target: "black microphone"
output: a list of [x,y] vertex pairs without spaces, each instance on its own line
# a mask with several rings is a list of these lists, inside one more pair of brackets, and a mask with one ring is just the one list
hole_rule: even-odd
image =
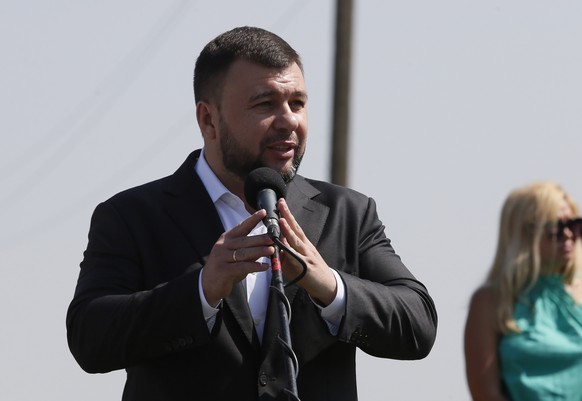
[[267,167],[262,167],[251,171],[246,180],[244,190],[246,199],[250,206],[254,207],[258,210],[265,209],[267,214],[263,221],[267,229],[267,232],[270,237],[279,239],[280,235],[279,218],[279,212],[277,206],[277,200],[286,196],[286,185],[281,175],[276,171]]

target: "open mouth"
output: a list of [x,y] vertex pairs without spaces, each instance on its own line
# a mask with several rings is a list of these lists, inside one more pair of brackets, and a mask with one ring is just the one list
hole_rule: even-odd
[[295,148],[295,144],[291,142],[286,142],[284,143],[278,143],[267,146],[267,148],[270,152],[275,153],[278,157],[282,158],[286,158],[293,157]]

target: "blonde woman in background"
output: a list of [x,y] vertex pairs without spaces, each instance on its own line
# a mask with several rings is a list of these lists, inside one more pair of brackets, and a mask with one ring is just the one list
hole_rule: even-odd
[[467,381],[473,400],[502,401],[564,400],[573,401],[582,400],[582,247],[581,243],[582,225],[579,208],[571,197],[557,184],[550,182],[541,182],[517,189],[509,195],[502,209],[497,250],[493,265],[484,284],[473,293],[466,323],[464,345]]

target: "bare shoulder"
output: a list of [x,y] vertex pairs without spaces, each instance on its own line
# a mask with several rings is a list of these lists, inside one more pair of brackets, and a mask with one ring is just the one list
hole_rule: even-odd
[[495,299],[492,288],[487,286],[481,286],[473,293],[471,298],[470,305],[472,307],[482,308],[493,307],[495,303]]
[[478,319],[478,325],[482,327],[483,324],[494,324],[497,304],[495,300],[495,295],[493,289],[487,286],[481,286],[473,293],[470,302],[468,320]]

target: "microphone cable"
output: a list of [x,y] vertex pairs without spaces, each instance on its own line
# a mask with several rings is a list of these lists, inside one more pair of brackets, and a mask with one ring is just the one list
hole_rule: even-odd
[[290,361],[291,365],[287,368],[293,371],[289,374],[293,376],[292,389],[284,388],[283,390],[287,395],[289,401],[300,401],[298,395],[295,381],[299,372],[299,367],[297,358],[290,343],[290,336],[289,329],[291,321],[291,307],[288,299],[285,294],[284,289],[300,281],[307,274],[307,266],[305,262],[295,251],[288,247],[277,237],[272,237],[276,247],[275,255],[278,261],[279,257],[279,248],[283,249],[286,253],[290,255],[300,263],[302,267],[302,271],[299,275],[283,286],[280,265],[278,268],[277,275],[274,280],[276,285],[270,284],[271,293],[278,297],[280,301],[279,305],[283,305],[287,317],[286,328],[282,328],[283,334],[287,339],[283,338],[280,332],[277,337],[278,342]]
[[277,237],[272,237],[273,241],[281,248],[287,253],[289,254],[300,263],[302,267],[302,271],[299,275],[289,282],[284,285],[285,288],[297,283],[299,281],[306,275],[307,271],[307,266],[304,260],[292,249],[283,244],[283,242]]

